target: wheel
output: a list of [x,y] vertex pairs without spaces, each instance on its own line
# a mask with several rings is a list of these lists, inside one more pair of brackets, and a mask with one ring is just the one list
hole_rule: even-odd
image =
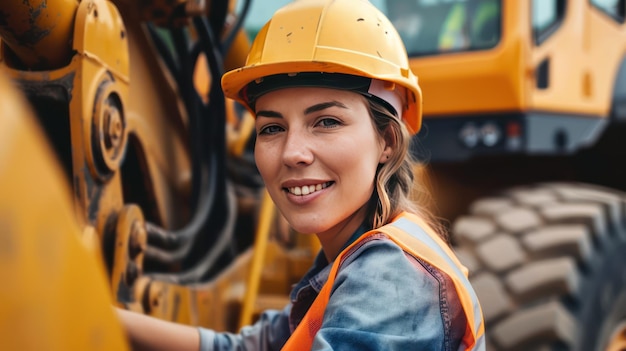
[[470,279],[480,300],[484,315],[488,350],[494,351],[525,350],[612,351],[626,349],[626,193],[593,185],[576,183],[543,183],[509,189],[496,196],[480,199],[470,204],[469,215],[458,218],[452,225],[454,248],[460,259],[470,270]]

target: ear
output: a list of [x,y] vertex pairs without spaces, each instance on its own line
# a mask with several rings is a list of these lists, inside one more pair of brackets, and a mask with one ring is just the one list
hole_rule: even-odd
[[383,150],[379,159],[379,163],[385,163],[389,160],[393,153],[395,148],[395,140],[392,128],[388,127],[386,130],[382,139]]
[[379,160],[379,163],[386,163],[389,159],[392,154],[393,150],[392,146],[386,145],[383,151]]

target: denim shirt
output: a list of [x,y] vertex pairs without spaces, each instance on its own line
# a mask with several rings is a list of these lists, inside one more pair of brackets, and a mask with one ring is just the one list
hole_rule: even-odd
[[[467,327],[466,318],[452,281],[438,270],[427,263],[406,254],[382,233],[370,237],[353,248],[341,266],[333,286],[324,317],[323,323],[315,338],[312,350],[457,350]],[[265,311],[254,325],[242,328],[239,333],[220,333],[199,327],[201,350],[280,350],[300,321],[327,280],[331,267],[321,251],[316,258],[312,267],[294,287],[290,295],[291,303],[281,311]],[[348,242],[347,246],[366,231],[360,228]]]

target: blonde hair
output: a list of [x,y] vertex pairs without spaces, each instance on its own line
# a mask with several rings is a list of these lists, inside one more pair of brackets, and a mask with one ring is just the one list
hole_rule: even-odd
[[418,215],[447,242],[447,235],[442,224],[429,209],[432,205],[432,199],[428,190],[422,182],[416,182],[414,178],[417,165],[417,161],[410,151],[411,137],[404,123],[391,113],[381,104],[373,99],[367,99],[369,106],[370,116],[379,136],[385,139],[387,143],[393,150],[388,160],[378,166],[375,179],[375,189],[369,202],[368,211],[368,220],[374,230],[388,223],[403,211],[410,212]]

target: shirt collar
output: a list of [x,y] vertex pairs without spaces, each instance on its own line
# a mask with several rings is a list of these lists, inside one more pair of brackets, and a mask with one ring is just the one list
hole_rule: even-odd
[[[311,268],[295,286],[291,293],[292,302],[296,298],[297,294],[300,290],[308,285],[310,286],[318,293],[327,280],[332,266],[328,261],[322,250],[317,255]],[[341,251],[342,251],[355,241],[368,230],[366,225],[362,224],[351,236],[342,247]]]

